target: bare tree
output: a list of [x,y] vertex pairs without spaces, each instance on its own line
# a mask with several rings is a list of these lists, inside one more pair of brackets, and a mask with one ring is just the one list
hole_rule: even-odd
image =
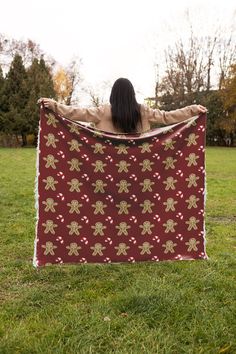
[[189,104],[198,96],[201,91],[205,91],[209,92],[213,89],[221,89],[225,77],[227,77],[230,66],[235,62],[236,56],[236,43],[235,29],[234,25],[230,23],[224,28],[219,25],[214,25],[211,31],[205,36],[193,31],[192,21],[190,20],[189,10],[185,14],[189,31],[189,35],[186,40],[181,36],[172,44],[167,47],[164,51],[165,62],[163,66],[165,70],[159,81],[157,94],[157,83],[155,79],[155,97],[151,100],[155,101],[155,107],[159,99],[164,96],[167,101],[180,105]]
[[97,107],[105,103],[105,96],[108,90],[110,89],[111,85],[110,81],[103,81],[102,83],[95,88],[88,84],[87,85],[83,87],[83,91],[88,95],[93,106]]
[[202,48],[199,39],[197,38],[192,33],[187,43],[184,43],[181,38],[177,40],[174,47],[169,46],[165,53],[165,59],[166,71],[164,77],[161,78],[160,88],[162,92],[167,92],[172,95],[176,96],[180,102],[184,102],[189,95],[193,92],[200,91],[204,84],[203,79],[205,73],[204,58]]
[[74,93],[75,94],[77,87],[82,81],[81,71],[82,59],[77,57],[73,57],[71,60],[71,61],[67,67],[65,69],[66,72],[71,84],[70,87],[71,88],[66,101],[66,104],[69,105],[72,103],[72,99],[74,101],[78,101],[74,99],[73,98]]
[[230,68],[235,62],[236,60],[236,43],[235,32],[233,28],[231,28],[231,30],[230,34],[228,38],[221,37],[218,42],[217,51],[218,58],[219,62],[219,66],[220,70],[219,75],[219,82],[218,86],[220,90],[221,89],[224,81],[227,76],[228,76]]
[[163,94],[167,93],[175,97],[178,102],[186,104],[191,102],[193,93],[198,93],[203,90],[210,91],[215,86],[213,82],[217,83],[216,76],[219,75],[219,82],[218,87],[221,88],[223,80],[227,76],[229,68],[235,60],[236,48],[233,35],[226,39],[219,36],[220,28],[212,36],[208,36],[204,38],[199,38],[192,33],[186,43],[181,38],[177,40],[173,46],[169,46],[165,53],[165,63],[166,69],[165,74],[161,79],[159,87],[159,91]]
[[211,71],[212,67],[214,64],[213,57],[217,41],[217,37],[216,34],[213,38],[210,36],[207,37],[206,44],[207,49],[206,50],[206,54],[205,52],[207,59],[206,58],[207,75],[206,90],[209,91],[211,87]]
[[159,66],[157,63],[155,66],[156,75],[155,84],[155,104],[154,108],[158,108],[158,102],[159,86]]
[[56,63],[55,59],[50,56],[45,54],[38,44],[30,39],[24,40],[17,40],[15,39],[0,33],[0,64],[6,73],[8,71],[11,63],[16,53],[17,54],[21,55],[23,62],[24,66],[27,67],[31,65],[34,58],[40,59],[42,56],[44,59],[46,64],[52,69]]

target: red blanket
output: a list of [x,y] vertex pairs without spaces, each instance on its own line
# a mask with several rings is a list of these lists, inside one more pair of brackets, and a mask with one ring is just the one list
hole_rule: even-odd
[[116,134],[102,131],[79,122],[70,120],[42,107],[40,113],[37,155],[37,170],[35,182],[36,222],[36,232],[33,263],[35,267],[52,264],[73,263],[99,263],[207,259],[205,247],[205,232],[204,213],[206,192],[205,185],[205,136],[206,114],[196,116],[174,125],[153,129],[146,133],[126,134]]

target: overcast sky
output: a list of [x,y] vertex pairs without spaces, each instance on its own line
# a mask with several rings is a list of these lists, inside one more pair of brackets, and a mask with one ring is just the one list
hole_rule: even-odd
[[[31,39],[37,42],[44,51],[52,56],[61,64],[66,65],[74,55],[82,58],[83,63],[81,69],[85,82],[96,89],[105,81],[113,82],[119,77],[126,77],[131,80],[137,93],[137,97],[140,102],[146,97],[154,94],[155,66],[154,61],[162,62],[164,58],[163,52],[167,45],[173,43],[177,35],[186,36],[188,24],[184,14],[189,8],[189,16],[197,33],[209,33],[217,23],[223,24],[232,23],[236,8],[234,0],[206,0],[202,1],[176,0],[163,1],[151,0],[68,0],[64,1],[58,0],[43,0],[39,1],[29,0],[0,0],[1,17],[0,32],[18,39]],[[82,97],[81,104],[88,105],[86,99]],[[108,99],[109,91],[104,98]]]

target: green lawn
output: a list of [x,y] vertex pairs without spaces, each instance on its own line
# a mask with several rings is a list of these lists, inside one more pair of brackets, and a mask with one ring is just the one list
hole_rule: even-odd
[[220,148],[207,148],[207,215],[206,220],[208,260],[151,263],[123,264],[91,264],[52,266],[35,269],[32,264],[35,223],[34,194],[35,162],[36,151],[32,148],[26,149],[0,149],[0,278],[0,354],[25,353],[29,354],[38,353],[130,353],[166,354],[197,353],[236,353],[235,336],[236,332],[235,317],[235,276],[236,194],[236,149]]

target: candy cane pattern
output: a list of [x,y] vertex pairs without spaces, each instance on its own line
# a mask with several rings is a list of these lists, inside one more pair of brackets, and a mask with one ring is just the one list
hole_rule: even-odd
[[37,267],[52,264],[75,263],[114,263],[148,261],[156,262],[168,260],[178,261],[183,260],[207,259],[205,244],[205,211],[206,191],[205,180],[206,176],[205,165],[205,138],[206,116],[202,115],[162,128],[154,128],[149,132],[124,135],[101,131],[94,127],[70,120],[41,107],[37,156],[37,169],[35,195],[37,217],[33,265]]

